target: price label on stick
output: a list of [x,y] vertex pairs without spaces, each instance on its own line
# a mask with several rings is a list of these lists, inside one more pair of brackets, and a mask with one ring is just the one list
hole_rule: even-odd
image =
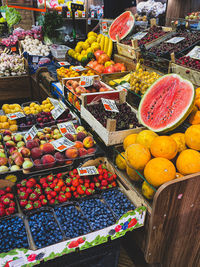
[[49,96],[49,99],[53,106],[56,107],[58,104],[59,106],[59,101],[57,99],[51,98]]
[[56,140],[51,142],[51,143],[54,147],[54,148],[60,152],[62,152],[75,145],[75,143],[64,137],[62,137]]
[[55,120],[61,116],[61,114],[66,110],[63,108],[64,107],[59,105],[55,107],[51,112],[52,116]]
[[38,132],[36,127],[35,126],[35,125],[32,127],[31,128],[24,136],[24,138],[26,142],[30,140],[35,139],[33,138],[37,135],[37,131]]
[[78,18],[79,16],[77,10],[75,13],[75,17]]
[[67,107],[64,103],[63,101],[59,100],[59,103],[61,106],[62,107],[65,109],[67,109]]
[[9,120],[14,120],[19,119],[25,117],[24,113],[20,112],[18,112],[14,113],[6,114],[6,116],[7,116]]
[[140,40],[148,33],[146,32],[140,32],[136,33],[134,36],[133,34],[133,39]]
[[124,83],[115,87],[117,90],[121,90],[126,91],[130,89],[130,85],[127,81],[126,83]]
[[76,67],[72,67],[72,69],[78,72],[86,70],[87,69],[82,66],[74,66]]
[[170,43],[175,44],[180,42],[186,38],[183,37],[174,37],[169,40],[165,42],[167,43]]
[[95,175],[99,174],[99,173],[96,167],[94,166],[87,166],[89,167],[85,167],[77,168],[78,174],[81,176]]
[[103,98],[101,98],[101,100],[103,104],[106,111],[116,112],[120,112],[119,111],[114,100],[107,99]]
[[70,65],[70,63],[66,61],[62,61],[64,62],[59,62],[57,63],[61,66],[65,66]]
[[88,87],[92,85],[93,85],[94,79],[94,77],[90,76],[81,76],[80,81],[80,85],[84,87]]
[[108,27],[107,22],[102,22],[102,31],[104,32],[108,32]]
[[70,12],[68,10],[67,14],[67,18],[70,18]]
[[82,17],[85,18],[85,11],[82,11]]
[[188,56],[194,59],[200,60],[200,46],[196,46],[185,56]]
[[91,13],[91,17],[94,18],[95,14],[95,12],[93,10]]
[[65,123],[60,123],[59,122],[58,127],[62,135],[67,134],[65,133],[69,133],[73,135],[74,134],[76,134],[76,130],[73,123],[71,122],[63,122]]

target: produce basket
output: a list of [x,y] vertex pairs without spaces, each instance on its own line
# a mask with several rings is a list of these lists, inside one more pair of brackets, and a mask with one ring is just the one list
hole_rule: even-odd
[[62,45],[51,45],[50,49],[53,57],[56,58],[65,58],[66,51],[67,52],[70,48],[68,46]]

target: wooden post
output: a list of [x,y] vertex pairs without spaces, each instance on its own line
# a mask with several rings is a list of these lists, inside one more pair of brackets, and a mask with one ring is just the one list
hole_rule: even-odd
[[150,19],[150,27],[154,27],[152,26],[156,25],[156,20],[157,19],[154,18]]
[[107,123],[106,128],[109,132],[113,132],[116,131],[116,120],[112,119],[107,119]]
[[170,54],[171,60],[174,64],[175,62],[175,56],[174,52]]
[[122,104],[126,101],[126,91],[120,91],[119,94],[119,103]]
[[116,36],[117,43],[121,42],[120,41],[118,33]]
[[135,50],[136,49],[138,48],[138,40],[134,39],[136,40],[131,40],[132,46]]

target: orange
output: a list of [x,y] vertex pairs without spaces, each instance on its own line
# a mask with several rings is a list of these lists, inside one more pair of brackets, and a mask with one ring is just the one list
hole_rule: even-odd
[[186,131],[185,134],[185,138],[186,144],[189,148],[197,150],[200,150],[200,125],[194,125],[190,126]]
[[134,181],[140,181],[141,179],[139,175],[134,169],[129,167],[130,166],[126,166],[126,171],[129,178]]
[[15,120],[8,120],[8,123],[11,125],[16,125],[17,123],[17,121]]
[[121,152],[123,153],[118,154],[115,160],[115,162],[117,166],[120,170],[125,170],[126,168],[126,167],[125,152]]
[[125,139],[124,138],[123,145],[125,151],[126,149],[129,145],[137,143],[136,142],[136,140],[137,134],[132,134],[128,135]]
[[175,178],[177,179],[185,176],[180,173],[176,172],[176,177]]
[[136,143],[142,144],[143,145],[149,148],[150,148],[152,142],[155,138],[155,137],[159,136],[157,134],[150,130],[144,130],[139,133],[138,134],[136,138]]
[[142,184],[142,193],[146,198],[150,200],[154,198],[153,197],[155,193],[155,192],[145,180]]
[[126,149],[125,154],[127,164],[131,167],[137,170],[143,170],[148,161],[151,159],[151,155],[149,149],[144,146],[140,144],[132,144]]
[[16,125],[10,125],[9,129],[13,132],[16,132],[18,130],[18,126]]
[[189,117],[189,123],[193,125],[198,124],[200,124],[200,112],[198,109],[196,112],[192,112]]
[[9,127],[9,123],[7,122],[3,122],[2,125],[3,130],[4,129],[8,129]]
[[196,88],[195,92],[196,90],[196,96],[199,96],[200,94],[200,87],[199,87],[197,88]]
[[176,155],[178,151],[178,148],[176,143],[172,137],[168,136],[158,136],[152,141],[150,150],[151,150],[152,155],[155,157],[162,157],[168,159],[173,159]]
[[7,122],[8,118],[7,120],[7,116],[2,115],[1,117],[0,115],[0,122],[5,123],[3,122]]
[[200,108],[200,97],[197,97],[195,100],[194,104],[196,105],[194,106],[198,106],[196,107]]
[[176,143],[178,147],[178,152],[180,152],[186,149],[185,138],[185,134],[183,133],[174,133],[176,134],[172,134],[171,136],[174,140]]
[[175,167],[172,162],[165,158],[160,157],[152,159],[148,162],[144,170],[144,175],[146,179],[149,183],[155,187],[157,187],[171,180],[175,179],[176,171]]
[[200,154],[198,151],[191,149],[187,149],[183,151],[182,151],[178,157],[176,162],[176,166],[179,172],[183,175],[191,174],[193,173],[200,172]]

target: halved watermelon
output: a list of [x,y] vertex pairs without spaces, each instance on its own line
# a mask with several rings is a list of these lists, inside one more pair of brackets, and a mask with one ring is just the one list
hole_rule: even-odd
[[132,30],[134,26],[135,21],[135,17],[134,16],[130,11],[126,11],[116,18],[112,23],[109,29],[109,35],[112,40],[112,41],[116,42],[116,35],[118,35],[120,40],[124,39]]
[[166,132],[174,129],[183,122],[192,110],[194,100],[195,96],[195,91],[193,85],[190,81],[184,79],[180,76],[176,74],[171,74],[163,76],[159,79],[147,90],[142,99],[139,106],[138,111],[138,118],[141,124],[145,126],[155,132]]

